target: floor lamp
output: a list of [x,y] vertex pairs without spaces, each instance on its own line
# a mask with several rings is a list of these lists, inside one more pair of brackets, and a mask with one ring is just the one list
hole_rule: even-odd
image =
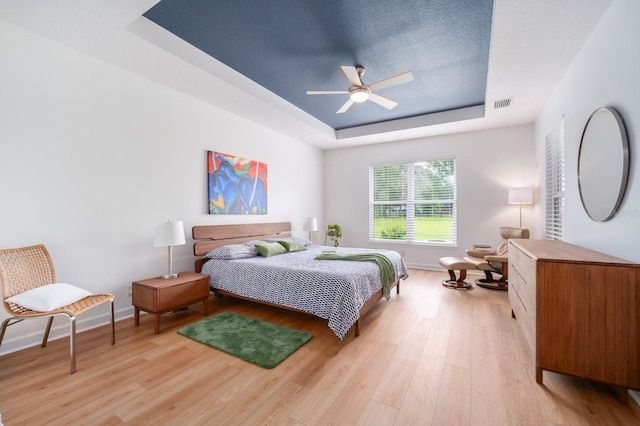
[[528,205],[533,204],[533,188],[524,187],[524,188],[509,188],[508,203],[511,205],[519,205],[519,226],[522,227],[522,205]]

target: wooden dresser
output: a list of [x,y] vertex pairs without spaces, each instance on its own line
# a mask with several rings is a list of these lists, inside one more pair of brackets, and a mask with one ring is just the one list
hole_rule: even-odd
[[558,372],[611,384],[623,388],[640,389],[640,265],[604,254],[560,241],[519,239],[509,241],[509,301],[523,334],[535,357],[536,381],[542,383],[543,370]]

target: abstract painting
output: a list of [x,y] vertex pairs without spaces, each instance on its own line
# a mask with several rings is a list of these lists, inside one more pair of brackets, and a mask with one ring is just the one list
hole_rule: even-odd
[[208,173],[208,196],[209,214],[267,214],[268,174],[268,164],[218,152],[207,151]]

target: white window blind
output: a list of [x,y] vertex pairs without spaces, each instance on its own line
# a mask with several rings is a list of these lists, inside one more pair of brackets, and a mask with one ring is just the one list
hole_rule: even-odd
[[456,163],[454,158],[370,166],[369,173],[370,188],[369,199],[369,238],[373,240],[386,240],[456,244]]
[[545,202],[546,206],[545,211],[545,235],[547,239],[563,240],[564,235],[563,230],[564,213],[565,191],[565,166],[564,143],[564,118],[562,118],[556,127],[546,136],[545,153],[545,187],[546,191]]

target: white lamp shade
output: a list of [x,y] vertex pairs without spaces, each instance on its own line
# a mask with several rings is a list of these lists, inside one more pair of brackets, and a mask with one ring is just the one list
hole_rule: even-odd
[[185,239],[183,221],[167,221],[156,226],[154,230],[154,245],[159,247],[181,245],[186,243]]
[[314,217],[312,218],[306,218],[304,219],[303,228],[304,231],[317,231],[318,227],[317,220],[318,219]]
[[510,188],[508,198],[509,199],[508,203],[518,205],[529,204],[533,204],[533,189],[525,187],[526,188]]

